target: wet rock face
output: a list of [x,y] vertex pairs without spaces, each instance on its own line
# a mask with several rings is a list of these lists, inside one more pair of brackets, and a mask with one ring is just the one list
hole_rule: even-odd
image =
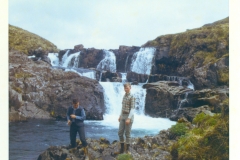
[[170,116],[172,114],[173,110],[176,110],[178,106],[179,99],[183,97],[184,97],[185,93],[193,90],[190,89],[185,87],[179,86],[178,82],[174,81],[160,81],[158,82],[146,84],[142,87],[147,89],[146,92],[147,92],[146,96],[145,107],[145,113],[150,115],[154,117],[161,117],[165,118]]
[[[122,82],[122,80],[120,76],[120,74],[111,72],[109,71],[97,71],[96,73],[96,77],[100,77],[97,79],[102,82]],[[100,79],[101,77],[101,81]]]
[[66,118],[66,113],[67,109],[72,103],[72,97],[78,97],[80,101],[80,105],[84,107],[87,115],[87,119],[99,120],[103,120],[103,114],[105,110],[103,94],[103,89],[99,83],[95,80],[80,76],[73,72],[65,72],[60,69],[56,69],[52,68],[49,64],[40,60],[38,61],[34,61],[30,59],[25,55],[17,52],[10,52],[9,57],[9,93],[10,97],[9,102],[9,107],[13,107],[15,111],[16,111],[23,116],[29,118],[44,118],[44,119],[53,117],[56,118]]
[[[178,118],[184,117],[191,121],[197,113],[203,110],[208,110],[217,113],[221,112],[222,105],[223,101],[229,98],[229,91],[227,87],[224,87],[212,89],[207,89],[192,91],[194,90],[179,85],[178,81],[159,81],[154,83],[148,83],[142,86],[146,89],[147,95],[146,93],[145,108],[145,113],[151,116],[156,117],[171,117],[171,120],[177,121]],[[204,109],[201,109],[202,106],[210,106]]]
[[[132,138],[129,150],[133,158],[133,159],[146,160],[150,160],[154,159],[163,160],[170,156],[168,148],[176,140],[171,140],[167,137],[169,137],[169,131],[162,130],[159,135],[153,136],[146,136],[143,138]],[[119,145],[120,145],[118,141],[114,141],[110,144],[108,140],[104,138],[100,138],[99,140],[91,139],[87,139],[89,155],[89,159],[110,160],[116,160],[117,156],[112,153],[119,151]],[[83,150],[83,147],[78,139],[77,141],[78,147],[71,149],[69,149],[65,146],[54,147],[56,146],[49,147],[46,151],[39,155],[38,160],[49,160],[47,159],[60,160],[70,159],[79,160],[84,160],[85,158]]]

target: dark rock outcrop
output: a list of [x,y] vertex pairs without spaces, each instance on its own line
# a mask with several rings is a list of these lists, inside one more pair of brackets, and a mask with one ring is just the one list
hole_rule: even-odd
[[229,98],[229,91],[227,87],[224,87],[212,89],[207,89],[192,91],[194,90],[179,85],[178,81],[157,81],[159,82],[145,84],[143,87],[147,89],[146,99],[145,106],[145,110],[146,114],[157,117],[171,117],[172,120],[177,121],[178,118],[184,117],[191,121],[198,112],[199,114],[199,110],[204,110],[198,107],[209,106],[207,110],[217,113],[221,112],[222,104],[225,100]]
[[180,100],[184,98],[186,92],[189,92],[193,90],[179,85],[180,84],[176,81],[158,81],[158,82],[146,84],[142,87],[147,89],[145,104],[145,113],[151,116],[156,117],[169,117],[172,113],[172,112],[178,108],[178,104]]
[[179,108],[179,109],[174,111],[172,115],[171,117],[170,115],[170,120],[177,121],[182,118],[186,118],[189,122],[192,122],[196,115],[202,113],[202,112],[209,115],[213,115],[214,113],[211,112],[211,108],[207,105],[202,106],[197,108],[187,107],[189,108]]
[[[102,82],[122,82],[122,81],[118,73],[114,73],[109,71],[97,71],[96,74],[97,76],[95,77],[99,77],[98,80]],[[101,77],[101,81],[100,79]]]
[[127,74],[127,78],[126,76],[127,81],[132,82],[146,83],[148,79],[148,75],[146,74],[140,74],[133,72],[128,72]]
[[49,64],[42,61],[34,61],[30,59],[25,55],[21,53],[17,52],[10,52],[9,55],[9,107],[13,108],[22,116],[29,118],[50,118],[52,117],[61,119],[66,117],[66,111],[67,107],[71,105],[71,99],[74,97],[78,97],[80,101],[80,105],[84,107],[86,111],[87,119],[99,120],[103,120],[103,114],[105,110],[103,94],[103,89],[99,83],[95,80],[80,76],[76,73],[72,72],[65,72],[60,69],[52,68]]

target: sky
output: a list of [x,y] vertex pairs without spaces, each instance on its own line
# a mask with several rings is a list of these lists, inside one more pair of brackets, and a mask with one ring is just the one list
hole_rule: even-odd
[[8,23],[36,34],[48,40],[56,45],[60,49],[72,49],[76,45],[83,44],[85,48],[110,49],[118,49],[120,45],[133,46],[140,46],[146,43],[147,41],[152,40],[159,36],[167,34],[173,34],[183,32],[189,29],[201,27],[205,24],[214,22],[229,16],[229,7],[228,0],[168,0],[82,0],[73,0],[69,1],[65,0],[9,0],[8,7]]

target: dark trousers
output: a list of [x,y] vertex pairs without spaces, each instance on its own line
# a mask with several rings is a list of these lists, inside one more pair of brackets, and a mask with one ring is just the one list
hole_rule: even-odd
[[78,132],[79,136],[79,137],[81,141],[83,146],[86,147],[87,145],[87,143],[85,138],[85,134],[84,123],[82,126],[78,126],[73,122],[70,126],[70,139],[71,145],[72,147],[76,147],[76,136]]

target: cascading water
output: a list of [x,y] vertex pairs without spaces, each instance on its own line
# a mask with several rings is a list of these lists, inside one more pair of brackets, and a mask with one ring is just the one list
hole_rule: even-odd
[[61,61],[59,61],[59,58],[58,53],[49,53],[48,56],[51,61],[51,65],[54,67],[61,67],[65,69],[65,71],[69,71],[77,73],[81,76],[84,76],[92,79],[96,79],[95,75],[95,71],[91,70],[83,69],[78,68],[79,59],[80,55],[80,52],[77,52],[69,55],[69,50],[67,50],[65,54],[63,56]]
[[194,86],[189,79],[185,77],[171,76],[167,76],[166,79],[168,81],[177,81],[181,87],[182,85],[183,79],[187,84],[187,88],[192,89],[194,92]]
[[97,69],[102,71],[103,70],[112,72],[116,72],[116,58],[114,53],[110,51],[106,50],[103,50],[103,51],[105,54],[104,60],[103,58],[97,66]]
[[[63,62],[62,60],[62,67],[68,68],[66,67],[73,67],[77,68],[77,65],[79,64],[75,63],[79,61],[77,60],[80,54],[80,52],[76,52],[76,53],[70,55],[66,58],[65,58]],[[74,58],[74,64],[71,66],[71,63],[70,63]]]
[[126,75],[127,77],[127,73],[121,73],[122,79],[123,84],[124,83],[127,82]]
[[62,65],[66,60],[70,51],[71,50],[67,50],[65,54],[63,56],[61,62],[61,67]]
[[133,59],[131,66],[131,71],[134,72],[141,74],[147,74],[149,75],[151,73],[152,63],[155,52],[156,49],[154,48],[141,48],[138,52],[134,53],[132,60]]
[[125,66],[125,72],[127,72],[127,66],[129,55],[128,55],[126,59]]
[[[144,112],[146,90],[142,88],[143,83],[142,83],[138,85],[132,85],[131,92],[134,96],[136,100],[135,103],[135,110],[134,121],[133,125],[132,130],[144,130],[149,132],[149,134],[157,134],[160,130],[169,128],[172,125],[176,123],[164,118],[153,118],[145,115]],[[104,89],[104,96],[105,106],[107,107],[107,111],[105,115],[104,116],[104,120],[100,122],[103,125],[114,128],[118,128],[119,123],[118,122],[118,118],[121,112],[122,104],[122,99],[125,93],[124,90],[123,83],[115,82],[100,82],[100,83]]]
[[59,66],[59,60],[58,53],[49,53],[48,56],[51,61],[51,65],[54,66]]

